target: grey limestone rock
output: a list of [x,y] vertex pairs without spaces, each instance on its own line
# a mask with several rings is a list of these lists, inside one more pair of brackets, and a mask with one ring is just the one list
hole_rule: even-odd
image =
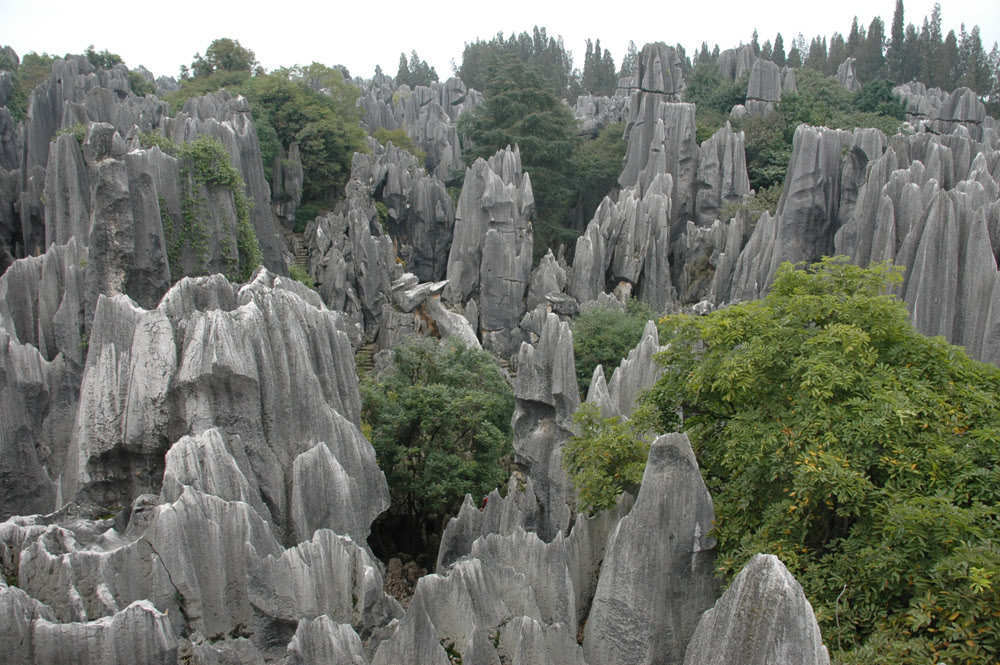
[[570,498],[571,487],[562,466],[562,445],[570,436],[571,418],[580,401],[573,357],[572,334],[566,322],[561,322],[556,314],[548,314],[540,339],[536,345],[522,343],[518,359],[518,374],[515,389],[516,406],[513,418],[515,461],[532,480],[541,507],[538,533],[547,543],[568,528],[570,513],[567,502]]
[[177,659],[177,644],[175,634],[166,615],[161,613],[149,602],[140,599],[114,616],[87,623],[55,624],[41,617],[34,626],[34,659],[39,663],[72,662],[86,664],[124,665],[139,662],[155,665],[173,665]]
[[886,259],[906,267],[903,284],[896,293],[908,304],[913,322],[924,334],[943,335],[952,343],[964,345],[972,357],[985,359],[989,356],[987,339],[992,328],[989,310],[997,274],[996,257],[1000,246],[995,230],[1000,219],[1000,173],[996,167],[999,152],[968,137],[955,133],[947,135],[920,134],[894,137],[884,154],[871,161],[849,220],[835,236],[836,252],[850,254],[859,266]]
[[[664,95],[635,92],[633,96],[625,132],[628,143],[625,165],[618,181],[622,187],[630,187],[639,184],[643,187],[650,182],[659,174],[671,174],[673,189],[669,192],[672,203],[671,222],[680,219],[689,219],[694,212],[695,200],[694,184],[698,167],[699,149],[695,139],[695,108],[693,104],[671,103]],[[645,180],[639,178],[642,171],[646,171]]]
[[533,271],[529,285],[526,300],[526,308],[529,312],[545,301],[546,294],[562,294],[566,287],[567,277],[565,268],[559,264],[550,249],[540,262],[537,268]]
[[[468,662],[497,664],[501,662],[500,650],[509,658],[516,652],[536,654],[534,659],[507,662],[538,662],[579,663],[579,660],[566,660],[566,648],[572,655],[572,633],[562,624],[547,624],[543,620],[527,577],[511,568],[486,560],[473,558],[458,562],[446,576],[429,575],[420,579],[410,607],[393,636],[381,645],[372,660],[373,665],[405,662],[449,664],[456,657]],[[520,630],[513,634],[504,634],[519,627],[521,616],[539,625],[539,633],[527,636]]]
[[718,63],[718,67],[721,75],[727,80],[732,82],[737,80],[746,72],[751,70],[757,59],[750,45],[743,45],[735,49],[726,49],[719,54]]
[[752,67],[746,95],[747,102],[746,107],[749,115],[753,116],[770,114],[773,110],[773,104],[779,100],[783,91],[780,71],[777,64],[759,57],[754,63]]
[[591,612],[585,629],[584,650],[587,661],[604,663],[681,662],[688,643],[704,610],[712,606],[719,593],[714,575],[715,541],[709,535],[714,519],[714,509],[686,434],[668,434],[661,437],[652,445],[638,498],[630,513],[621,520],[607,547]]
[[282,147],[279,154],[275,156],[274,163],[272,167],[271,200],[274,211],[282,226],[289,229],[294,228],[296,213],[301,202],[304,175],[298,143],[294,141],[289,147],[287,155]]
[[777,665],[828,665],[829,657],[811,606],[799,584],[775,555],[757,554],[743,569],[712,609],[704,613],[690,642],[683,663],[687,665],[753,665],[766,663]]
[[[290,539],[295,531],[292,505],[305,495],[293,491],[297,474],[307,489],[320,481],[305,471],[295,474],[295,459],[311,450],[333,472],[338,464],[357,485],[358,510],[351,513],[358,521],[349,530],[362,539],[371,520],[387,506],[388,497],[384,477],[375,464],[374,451],[359,431],[360,405],[350,339],[344,331],[343,316],[326,309],[315,294],[295,283],[260,270],[255,281],[241,288],[237,298],[223,278],[181,281],[155,310],[142,310],[122,296],[100,299],[93,326],[76,431],[70,453],[74,465],[63,475],[63,496],[72,497],[82,491],[104,505],[127,505],[138,493],[158,492],[164,455],[179,434],[197,434],[218,426],[230,437],[238,435],[278,533]],[[322,526],[311,521],[307,530]],[[293,409],[291,394],[299,401]]]
[[550,543],[543,542],[536,534],[524,531],[520,526],[508,535],[490,534],[477,539],[473,544],[470,556],[475,559],[488,560],[503,566],[508,566],[525,576],[531,588],[543,622],[547,624],[558,623],[565,625],[575,635],[577,616],[573,586],[568,566],[566,542],[561,533]]
[[518,528],[528,531],[535,531],[538,526],[539,509],[531,478],[525,479],[516,471],[508,482],[506,497],[501,497],[499,491],[494,490],[477,506],[471,495],[466,495],[458,515],[449,520],[442,537],[435,571],[443,575],[456,561],[471,553],[474,541],[489,534],[510,535]]
[[190,99],[185,104],[183,111],[173,118],[165,120],[162,126],[163,133],[177,142],[187,142],[204,135],[212,136],[223,143],[230,155],[233,166],[239,170],[247,187],[246,194],[253,204],[250,210],[250,221],[254,228],[261,251],[263,265],[274,274],[287,275],[287,267],[277,221],[271,206],[271,192],[265,177],[257,131],[252,119],[249,102],[242,96],[234,98],[224,89],[215,93]]
[[619,365],[614,371],[607,385],[608,394],[615,415],[629,416],[635,408],[640,392],[653,386],[662,374],[663,370],[652,357],[667,347],[659,345],[658,330],[654,321],[647,321],[640,342]]
[[857,78],[857,61],[852,57],[848,57],[845,61],[838,66],[836,77],[838,83],[850,92],[856,92],[861,89],[861,84]]
[[710,226],[719,216],[722,207],[728,204],[740,204],[751,192],[746,166],[745,145],[745,137],[743,131],[734,133],[728,121],[725,126],[717,131],[712,137],[701,144],[695,187],[697,192],[695,206],[697,223],[702,226]]
[[287,646],[287,655],[281,665],[367,665],[368,661],[365,657],[361,641],[357,634],[350,625],[335,622],[324,614],[313,619],[300,620],[293,639]]
[[681,101],[683,97],[683,92],[686,86],[680,64],[680,60],[674,48],[659,42],[644,45],[637,63],[638,70],[637,74],[639,89],[645,92],[659,93],[665,95],[671,101]]
[[626,115],[630,96],[617,94],[611,97],[588,95],[579,96],[574,107],[574,115],[580,123],[578,131],[581,135],[590,135],[596,137],[601,130],[610,125],[622,121]]
[[525,309],[524,297],[527,289],[532,259],[533,235],[529,218],[533,211],[534,202],[529,175],[522,173],[519,149],[507,147],[486,161],[481,159],[468,169],[456,212],[455,232],[448,260],[447,276],[449,283],[443,297],[453,304],[465,306],[471,300],[477,301],[478,323],[484,347],[508,358],[516,352],[521,336],[518,324]]

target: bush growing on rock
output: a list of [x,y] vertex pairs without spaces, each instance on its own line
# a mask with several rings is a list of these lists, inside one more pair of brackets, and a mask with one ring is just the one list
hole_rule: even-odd
[[900,271],[881,263],[862,270],[838,257],[808,267],[783,265],[767,298],[732,306],[703,317],[671,316],[662,323],[676,335],[660,359],[667,371],[647,398],[659,408],[664,426],[682,428],[690,437],[715,503],[720,572],[730,578],[758,551],[777,554],[804,587],[829,644],[844,662],[973,663],[995,659],[1000,645],[1000,599],[994,586],[1000,578],[1000,485],[997,481],[1000,441],[1000,369],[971,360],[961,348],[919,334],[909,322],[905,305],[886,291],[900,280]]
[[644,326],[656,316],[649,306],[633,298],[623,310],[612,307],[598,306],[585,310],[572,323],[575,366],[581,393],[586,394],[595,369],[600,363],[608,375],[641,340]]
[[362,382],[362,417],[390,488],[391,509],[381,520],[394,525],[382,533],[396,537],[396,550],[415,554],[426,550],[427,534],[440,532],[445,516],[456,514],[467,492],[478,498],[507,481],[512,439],[511,419],[514,407],[513,391],[489,353],[468,347],[453,337],[441,342],[434,339],[414,339],[393,350],[391,366],[376,376],[367,376]]

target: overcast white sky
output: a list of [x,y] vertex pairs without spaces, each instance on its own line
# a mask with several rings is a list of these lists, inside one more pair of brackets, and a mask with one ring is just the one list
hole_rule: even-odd
[[[647,42],[681,43],[691,53],[704,41],[725,48],[748,42],[755,27],[762,43],[781,32],[787,48],[800,31],[808,39],[816,35],[848,34],[854,15],[866,27],[877,14],[889,29],[896,0],[842,0],[838,2],[794,1],[756,2],[726,0],[683,2],[572,3],[543,0],[514,0],[463,2],[339,1],[323,3],[292,0],[181,3],[136,2],[109,5],[66,0],[0,0],[0,44],[10,44],[17,52],[80,53],[90,44],[120,54],[131,68],[143,64],[157,75],[177,75],[180,65],[188,63],[216,38],[229,37],[252,49],[265,69],[314,62],[347,65],[352,75],[371,76],[377,63],[389,74],[396,74],[400,52],[415,50],[445,78],[450,75],[452,58],[460,65],[464,43],[503,33],[531,31],[534,25],[546,27],[550,36],[562,35],[566,48],[572,52],[575,67],[582,68],[586,38],[599,39],[619,64],[631,39],[640,47]],[[1000,37],[1000,0],[942,0],[943,30],[979,25],[987,53]],[[934,0],[904,0],[906,21],[920,25],[933,8]]]

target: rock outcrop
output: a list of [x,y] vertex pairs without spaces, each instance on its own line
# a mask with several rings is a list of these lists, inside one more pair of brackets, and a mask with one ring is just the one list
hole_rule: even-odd
[[529,218],[533,213],[534,201],[529,174],[522,173],[519,148],[508,147],[487,160],[480,159],[468,169],[455,214],[454,238],[448,259],[447,276],[449,284],[442,297],[454,305],[465,308],[474,300],[478,314],[478,331],[484,347],[503,357],[509,357],[516,353],[523,335],[518,325],[525,309],[524,299],[528,285],[532,260],[533,232]]
[[852,57],[848,57],[845,61],[838,66],[836,77],[838,83],[850,92],[858,92],[862,87],[857,78],[857,63],[856,59]]
[[829,659],[814,613],[800,586],[776,556],[758,554],[747,564],[715,605],[704,613],[687,648],[683,665],[747,665],[765,663],[780,665],[828,665]]
[[592,608],[585,628],[584,651],[587,663],[681,662],[703,611],[712,606],[718,596],[717,582],[714,577],[715,541],[708,535],[714,523],[714,509],[686,434],[667,434],[652,444],[640,491],[632,511],[622,519],[608,544]]

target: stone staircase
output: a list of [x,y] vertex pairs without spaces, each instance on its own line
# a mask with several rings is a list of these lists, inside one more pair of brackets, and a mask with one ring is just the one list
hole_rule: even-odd
[[304,271],[308,271],[309,252],[302,233],[297,233],[284,228],[284,233],[286,245],[294,257],[292,265],[298,267]]

